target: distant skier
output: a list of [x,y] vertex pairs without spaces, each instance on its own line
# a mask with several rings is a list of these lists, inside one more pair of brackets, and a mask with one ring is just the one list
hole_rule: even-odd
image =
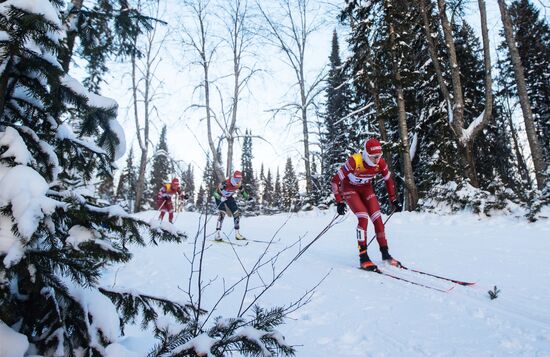
[[359,251],[360,267],[365,270],[373,271],[377,270],[377,266],[371,261],[367,253],[367,225],[369,216],[374,225],[376,236],[382,255],[383,260],[394,266],[400,266],[400,262],[396,260],[389,254],[387,241],[385,235],[384,225],[381,216],[379,203],[373,189],[372,181],[377,174],[382,174],[390,200],[396,211],[401,211],[402,207],[396,199],[395,187],[386,163],[382,156],[382,147],[378,140],[371,138],[365,142],[362,153],[356,153],[349,157],[346,162],[337,172],[331,181],[332,190],[336,200],[338,214],[345,215],[347,207],[344,199],[358,218],[357,239]]
[[167,183],[162,186],[157,195],[157,205],[160,212],[159,219],[162,221],[167,211],[169,215],[169,222],[173,224],[174,210],[174,206],[172,200],[172,196],[177,196],[180,200],[187,199],[188,195],[184,193],[178,178],[173,178],[171,183]]
[[250,200],[251,198],[248,193],[241,188],[242,180],[242,173],[239,171],[235,171],[231,177],[219,184],[214,194],[216,205],[219,210],[219,214],[216,229],[216,235],[215,240],[222,240],[221,235],[221,227],[226,214],[233,216],[235,233],[235,239],[240,240],[246,239],[240,234],[240,211],[233,196],[240,188],[243,199]]

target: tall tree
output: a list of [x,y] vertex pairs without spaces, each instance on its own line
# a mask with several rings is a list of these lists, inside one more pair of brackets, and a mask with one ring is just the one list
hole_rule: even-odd
[[297,207],[297,202],[299,190],[298,182],[297,178],[292,162],[291,158],[289,157],[286,162],[284,175],[282,179],[281,189],[282,191],[282,205],[285,210],[293,210],[297,211],[300,207]]
[[274,198],[274,193],[275,195],[274,188],[272,175],[270,169],[268,169],[266,178],[265,179],[263,186],[262,202],[263,206],[267,208],[271,208],[273,204]]
[[[550,107],[550,80],[539,77],[547,71],[550,61],[548,57],[550,53],[550,31],[544,23],[537,23],[534,11],[528,11],[529,7],[525,0],[515,6],[518,11],[515,23],[515,28],[508,8],[504,0],[498,0],[499,7],[503,24],[505,38],[508,49],[516,84],[516,88],[523,116],[528,141],[531,153],[538,190],[544,187],[546,169],[548,164],[544,157],[542,146],[538,138],[546,141],[546,147],[550,147],[548,143],[548,136],[544,136],[545,132],[549,135]],[[538,99],[534,102],[541,105],[538,113],[542,112],[541,129],[538,135],[532,107],[532,96]],[[531,81],[527,82],[526,75],[530,72],[534,73],[529,75]],[[536,69],[544,71],[535,74]],[[531,92],[528,83],[532,83]],[[519,50],[521,47],[523,56],[522,57]],[[518,38],[524,40],[518,43]],[[529,22],[529,25],[521,25]],[[535,19],[533,24],[534,15]]]
[[171,172],[170,166],[170,158],[166,139],[167,129],[165,124],[162,128],[158,143],[153,154],[153,161],[149,178],[149,186],[148,184],[150,200],[149,200],[152,206],[154,206],[156,199],[156,194],[165,182],[171,178],[169,176]]
[[194,170],[191,164],[188,164],[187,169],[183,174],[182,180],[184,188],[184,192],[187,194],[189,203],[194,203],[195,191],[194,174]]
[[[133,116],[140,154],[136,187],[136,198],[134,211],[138,213],[141,209],[144,201],[143,197],[146,190],[146,179],[147,165],[149,158],[150,132],[150,127],[151,123],[154,119],[156,111],[154,102],[160,94],[159,91],[161,84],[156,75],[156,72],[162,59],[160,55],[166,36],[160,36],[160,27],[162,24],[156,22],[151,30],[141,36],[139,32],[134,33],[134,49],[130,55],[131,74],[132,84],[131,88]],[[146,3],[151,16],[158,17],[160,10],[160,5],[159,0],[156,0],[150,3]],[[138,8],[145,8],[144,4],[138,2]]]
[[283,191],[282,187],[280,174],[279,169],[279,167],[277,167],[276,177],[275,181],[273,197],[273,206],[278,209],[282,208]]
[[[447,52],[447,60],[443,61],[438,55],[437,44],[432,35],[431,23],[427,21],[431,7],[431,0],[419,0],[418,4],[422,15],[430,56],[434,66],[442,94],[445,98],[450,126],[455,137],[464,175],[475,188],[479,186],[474,157],[474,143],[476,138],[487,125],[492,115],[492,109],[493,103],[492,90],[491,64],[485,0],[478,0],[483,48],[484,72],[484,109],[479,113],[475,113],[473,118],[465,118],[465,106],[459,62],[452,30],[452,25],[447,15],[447,4],[445,0],[437,0],[441,28],[444,35],[444,47]],[[450,72],[452,94],[448,87],[445,78],[444,68],[440,63],[445,63]],[[466,122],[470,123],[465,128]]]
[[[215,112],[212,104],[211,91],[211,69],[212,61],[215,55],[218,44],[213,41],[209,26],[209,21],[211,21],[211,14],[209,14],[209,0],[184,0],[183,4],[193,16],[194,21],[188,22],[182,25],[182,43],[185,49],[190,49],[195,55],[197,59],[195,63],[201,68],[202,72],[201,84],[199,86],[203,91],[203,97],[204,102],[196,105],[197,106],[204,109],[206,124],[208,145],[212,159],[212,163],[213,173],[219,182],[224,181],[224,171],[222,167],[222,160],[220,151],[214,140],[214,130],[213,126],[217,121]],[[195,27],[189,27],[191,23],[195,23]]]
[[321,138],[322,154],[321,171],[322,179],[320,183],[329,192],[329,183],[332,177],[339,167],[346,159],[349,154],[345,148],[347,144],[341,145],[349,142],[349,134],[350,128],[347,127],[347,123],[346,116],[350,113],[351,105],[351,93],[340,56],[338,38],[336,31],[334,31],[331,46],[331,53],[329,57],[330,68],[328,74],[325,92],[326,100],[326,108],[323,116],[324,120],[324,132]]
[[119,177],[119,181],[117,186],[116,199],[118,203],[125,202],[124,206],[130,211],[134,211],[133,210],[135,199],[135,188],[137,177],[136,170],[133,161],[133,148],[130,148],[126,163],[126,166]]
[[302,126],[303,156],[305,170],[306,190],[309,195],[312,189],[310,155],[310,134],[309,123],[312,109],[316,107],[318,98],[322,91],[322,84],[325,75],[323,70],[319,71],[313,78],[309,80],[306,68],[308,64],[307,57],[310,39],[323,25],[322,18],[309,0],[278,0],[277,4],[282,14],[277,21],[274,14],[268,14],[260,5],[260,10],[266,22],[272,43],[282,51],[287,63],[291,68],[296,80],[295,84],[299,91],[297,101],[290,102],[278,110],[291,110],[292,122],[296,119]]
[[256,198],[258,197],[258,186],[257,182],[254,177],[254,173],[252,161],[253,157],[252,148],[252,136],[250,131],[246,130],[244,139],[243,143],[241,161],[241,169],[243,177],[242,181],[242,185],[246,191],[251,197]]

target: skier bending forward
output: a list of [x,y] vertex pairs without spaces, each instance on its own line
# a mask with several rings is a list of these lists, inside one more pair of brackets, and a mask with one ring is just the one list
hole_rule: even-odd
[[358,219],[357,236],[360,264],[361,269],[372,271],[376,271],[377,267],[370,259],[367,253],[367,230],[368,216],[371,220],[375,228],[376,238],[379,245],[383,260],[394,266],[400,266],[400,262],[396,260],[389,254],[383,221],[381,217],[380,206],[373,189],[372,181],[377,174],[381,174],[385,182],[389,197],[396,211],[401,211],[401,207],[396,198],[394,183],[392,179],[386,163],[382,156],[382,149],[379,140],[372,138],[365,142],[362,153],[356,153],[349,157],[346,162],[337,172],[331,181],[332,190],[337,203],[337,213],[343,216],[346,212],[346,204],[342,201],[345,200]]
[[231,177],[219,184],[213,196],[214,196],[217,207],[219,210],[219,214],[216,229],[216,235],[215,240],[222,240],[220,233],[225,214],[232,215],[234,219],[235,239],[240,240],[246,239],[241,235],[239,230],[240,226],[240,212],[236,202],[233,196],[239,189],[241,189],[241,193],[244,199],[250,200],[252,199],[246,191],[242,190],[241,186],[242,182],[242,173],[239,171],[235,171]]

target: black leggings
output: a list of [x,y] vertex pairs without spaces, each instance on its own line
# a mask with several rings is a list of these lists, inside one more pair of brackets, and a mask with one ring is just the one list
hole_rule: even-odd
[[231,214],[234,219],[234,226],[235,230],[239,230],[240,213],[238,207],[234,198],[230,197],[223,202],[219,199],[215,199],[218,210],[219,208],[219,213],[217,225],[217,229],[220,230],[225,216],[226,212]]

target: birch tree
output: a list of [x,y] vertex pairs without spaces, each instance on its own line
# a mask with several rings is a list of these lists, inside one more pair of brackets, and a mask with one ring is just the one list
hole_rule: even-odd
[[319,71],[311,81],[305,69],[309,63],[306,57],[311,36],[320,29],[324,22],[312,7],[309,0],[278,0],[277,5],[282,17],[279,21],[262,6],[258,4],[266,24],[269,35],[267,39],[283,53],[287,65],[291,68],[295,78],[295,84],[298,88],[298,100],[289,102],[282,107],[276,110],[276,114],[280,111],[291,111],[293,118],[301,124],[303,143],[303,157],[305,169],[306,189],[307,193],[311,193],[312,187],[310,156],[310,141],[309,116],[310,112],[316,105],[316,100],[323,90],[321,85],[325,76],[324,70]]
[[[478,0],[478,4],[481,21],[481,29],[483,48],[483,54],[485,70],[485,103],[483,111],[475,118],[465,118],[465,102],[463,96],[460,69],[456,52],[451,23],[447,17],[446,10],[446,0],[437,0],[439,14],[438,14],[444,36],[444,42],[447,52],[447,65],[443,67],[437,54],[436,44],[431,27],[428,14],[431,8],[431,0],[419,0],[418,3],[421,13],[430,55],[436,72],[441,91],[446,101],[449,123],[458,145],[459,156],[461,161],[465,176],[473,187],[479,187],[479,181],[477,175],[473,153],[474,140],[487,125],[491,118],[493,101],[492,94],[491,60],[487,24],[485,0]],[[447,86],[444,76],[443,68],[449,68],[450,72],[452,92]],[[472,122],[465,127],[466,119]]]
[[[142,209],[143,197],[145,190],[145,179],[149,154],[151,122],[155,116],[156,108],[153,102],[160,96],[159,89],[162,84],[155,75],[157,69],[161,61],[160,55],[166,37],[159,34],[159,30],[160,23],[156,22],[152,30],[141,36],[136,35],[134,39],[136,49],[141,47],[142,55],[136,50],[131,53],[132,105],[137,140],[140,152],[140,156],[136,186],[136,192],[134,212],[138,212]],[[160,11],[159,1],[143,5],[150,6],[149,10],[157,19]],[[142,7],[141,2],[137,7]]]
[[216,120],[216,115],[211,102],[211,67],[218,45],[219,47],[220,41],[213,41],[208,24],[210,20],[209,11],[210,0],[185,0],[183,3],[190,13],[192,17],[188,23],[184,23],[181,28],[181,40],[184,47],[192,50],[196,58],[191,63],[198,66],[202,69],[202,76],[201,83],[197,88],[202,90],[204,95],[204,102],[200,104],[193,104],[192,107],[196,107],[204,109],[206,124],[208,145],[212,156],[212,163],[215,177],[220,182],[224,180],[224,171],[221,164],[221,157],[214,139],[214,135],[213,126]]
[[514,71],[519,99],[524,121],[526,133],[531,153],[533,164],[535,171],[535,177],[538,189],[541,190],[544,186],[544,176],[546,169],[546,164],[542,152],[541,146],[538,140],[528,93],[524,74],[524,70],[513,33],[511,20],[505,0],[497,0],[499,7],[504,28],[504,32]]

